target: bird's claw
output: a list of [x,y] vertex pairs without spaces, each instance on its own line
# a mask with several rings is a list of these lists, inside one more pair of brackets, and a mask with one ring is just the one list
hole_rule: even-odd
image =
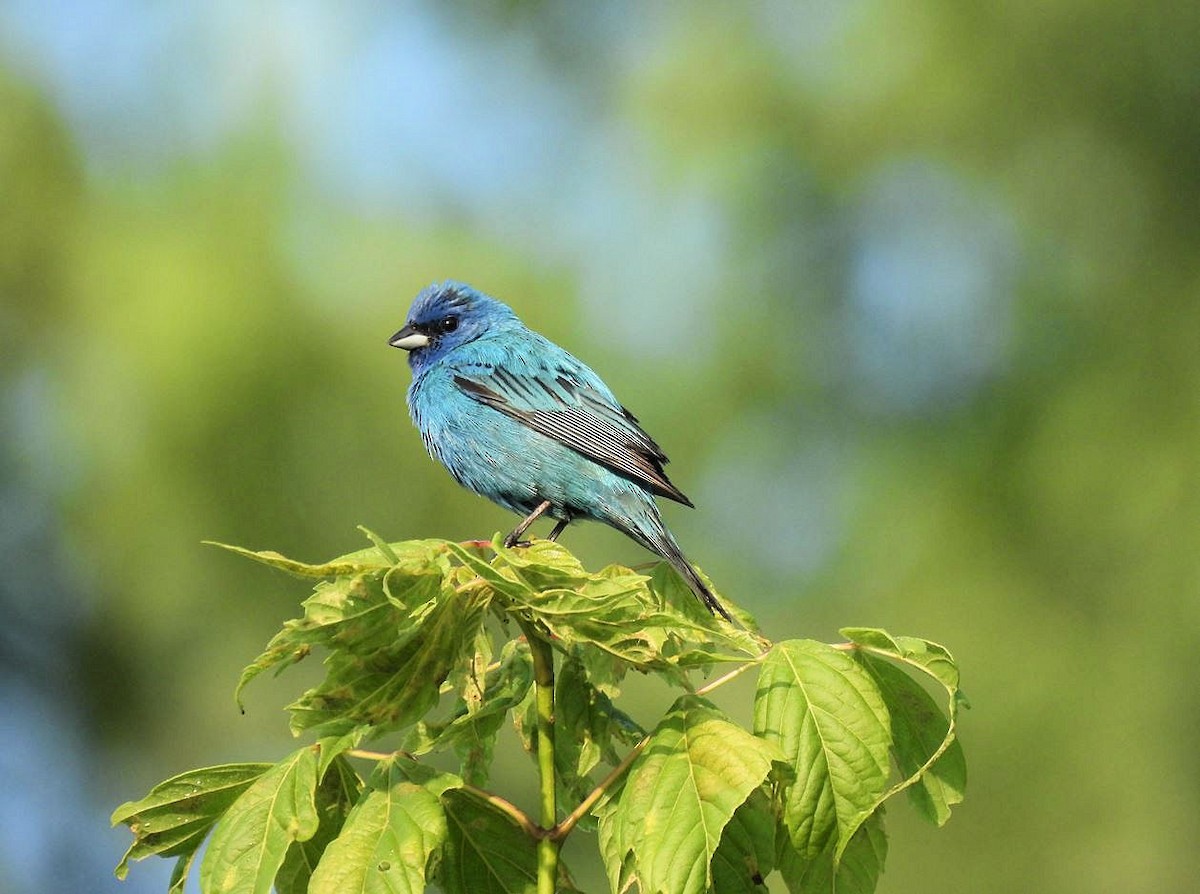
[[516,539],[510,536],[511,537],[506,537],[503,543],[504,547],[510,549],[515,547],[526,548],[532,546],[532,541]]

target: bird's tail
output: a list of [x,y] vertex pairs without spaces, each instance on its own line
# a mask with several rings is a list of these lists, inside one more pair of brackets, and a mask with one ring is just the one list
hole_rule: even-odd
[[704,582],[691,564],[683,554],[673,536],[660,519],[651,517],[647,519],[644,527],[631,524],[618,526],[622,531],[648,549],[658,554],[668,561],[678,572],[701,603],[714,615],[719,615],[732,624],[736,623],[730,614]]

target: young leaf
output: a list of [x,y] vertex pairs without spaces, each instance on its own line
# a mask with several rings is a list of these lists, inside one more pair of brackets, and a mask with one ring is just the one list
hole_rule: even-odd
[[927,770],[923,769],[931,757],[942,745],[949,731],[949,722],[928,692],[907,674],[888,662],[865,652],[859,658],[876,681],[890,712],[893,737],[893,753],[900,772],[907,778],[919,774],[920,782],[908,788],[909,799],[919,814],[937,826],[941,826],[950,818],[952,806],[962,801],[966,783],[965,757],[956,738]]
[[[328,772],[320,765],[318,769],[321,780],[315,800],[319,821],[317,832],[309,840],[293,842],[275,879],[275,894],[305,894],[309,891],[311,878],[326,849],[340,834],[348,814],[359,797],[361,782],[357,774],[344,757],[334,756],[327,762]],[[322,764],[326,758],[322,753]]]
[[582,663],[576,657],[568,656],[560,665],[556,675],[555,716],[555,768],[559,782],[568,792],[573,792],[577,800],[582,799],[592,787],[586,775],[599,763],[603,747],[611,748],[606,729],[611,703],[600,703],[602,696],[588,684]]
[[786,793],[783,818],[794,846],[804,857],[814,857],[833,842],[836,855],[851,839],[859,825],[872,813],[887,787],[889,746],[891,741],[888,713],[872,677],[845,652],[810,640],[794,640],[777,643],[762,664],[755,701],[754,733],[780,745],[797,777]]
[[205,544],[215,546],[302,578],[335,578],[394,567],[399,567],[412,572],[438,565],[443,573],[448,567],[448,542],[435,539],[415,540],[392,544],[382,544],[368,532],[368,537],[377,543],[374,547],[362,549],[320,564],[310,564],[288,558],[275,551],[255,551],[214,541],[204,541]]
[[535,842],[510,817],[479,798],[462,790],[450,789],[441,796],[447,819],[447,838],[441,863],[436,872],[435,882],[448,894],[531,894],[537,888],[537,859]]
[[818,854],[803,854],[794,847],[787,834],[778,836],[778,856],[777,865],[791,894],[873,894],[883,870],[888,850],[881,809],[873,814],[859,826],[839,859],[835,859],[835,848],[832,842]]
[[405,737],[403,749],[413,754],[422,754],[435,749],[453,746],[462,758],[464,779],[475,785],[485,785],[496,736],[509,710],[524,700],[533,681],[533,668],[528,645],[522,641],[510,641],[502,651],[500,666],[485,676],[481,693],[481,701],[472,713],[464,700],[460,700],[448,720],[437,722],[421,722]]
[[593,685],[579,656],[579,650],[573,650],[561,663],[556,676],[555,717],[555,760],[558,782],[574,801],[582,801],[595,785],[588,774],[603,760],[614,766],[621,761],[614,746],[614,739],[629,745],[638,741],[646,734],[632,718],[616,707],[608,696]]
[[[491,564],[461,545],[449,542],[448,547],[453,555],[466,567],[498,593],[513,599],[520,598],[529,592],[529,586],[521,580],[505,564],[495,565]],[[507,575],[501,572],[501,568],[508,571]]]
[[757,639],[745,631],[715,628],[709,619],[699,620],[663,601],[649,586],[647,578],[625,569],[607,570],[592,576],[576,588],[524,592],[512,598],[505,608],[546,628],[561,648],[599,649],[639,669],[663,674],[674,683],[687,684],[682,670],[727,661],[742,661],[761,652]]
[[320,821],[315,802],[318,779],[318,748],[307,745],[265,772],[241,794],[217,824],[201,864],[200,875],[202,890],[232,894],[268,894],[290,846],[294,841],[307,841],[317,830]]
[[373,549],[369,558],[360,554],[356,554],[316,565],[290,559],[277,552],[268,550],[254,551],[241,547],[213,541],[204,541],[204,544],[218,547],[298,577],[317,578],[327,578],[351,575],[367,570],[386,567],[387,561]]
[[[453,669],[443,689],[447,687],[458,694],[460,705],[466,713],[472,714],[479,710],[482,706],[487,685],[487,674],[492,658],[494,647],[491,633],[485,625],[477,631],[473,645],[464,656],[465,660]],[[499,663],[504,661],[503,656]]]
[[327,848],[311,879],[307,894],[420,894],[426,889],[426,869],[432,854],[441,846],[446,834],[445,815],[437,797],[425,788],[408,780],[393,760],[381,763],[368,784],[367,790],[348,816],[340,834]]
[[354,574],[318,583],[311,597],[303,603],[304,617],[286,622],[283,629],[272,638],[264,652],[242,672],[235,694],[238,699],[245,686],[260,673],[272,668],[277,673],[305,657],[314,646],[363,655],[394,645],[401,637],[420,623],[422,616],[419,609],[438,597],[444,586],[442,574],[427,571],[409,573],[397,567]]
[[571,654],[584,665],[587,678],[593,687],[608,696],[611,701],[619,696],[622,684],[631,666],[628,662],[598,648],[580,647]]
[[628,872],[627,854],[632,854],[633,871],[644,892],[670,891],[674,894],[697,894],[708,890],[713,881],[710,866],[724,830],[737,810],[766,779],[774,763],[784,756],[775,744],[751,735],[728,719],[710,702],[696,696],[682,696],[657,726],[649,742],[632,765],[616,806],[604,809],[600,819],[609,879],[616,891]]
[[375,734],[412,725],[438,703],[440,685],[468,651],[483,620],[487,596],[477,591],[461,593],[444,591],[434,607],[396,643],[365,654],[339,648],[328,657],[326,679],[290,706],[293,732],[312,730],[324,735],[337,735],[359,726],[371,726]]
[[171,894],[181,891],[195,854],[214,823],[256,779],[271,768],[270,764],[249,763],[217,766],[189,771],[158,784],[140,801],[123,803],[112,815],[112,824],[124,823],[134,833],[134,840],[116,868],[115,873],[121,880],[127,876],[129,860],[140,860],[152,855],[179,857],[171,882]]
[[533,755],[536,747],[537,727],[537,716],[536,693],[534,688],[530,687],[523,699],[513,707],[511,711],[513,727],[526,753]]
[[[699,625],[711,631],[731,636],[739,643],[756,643],[755,635],[758,631],[758,624],[751,615],[717,591],[706,575],[701,574],[711,590],[746,630],[738,631],[717,623],[711,612],[696,599],[694,594],[676,570],[668,562],[658,562],[650,573],[650,587],[665,604],[693,619]],[[756,654],[762,648],[754,648]]]
[[558,543],[546,540],[534,540],[529,547],[511,548],[504,547],[498,535],[493,542],[492,548],[503,563],[509,568],[533,591],[556,589],[572,589],[579,586],[591,576],[575,556]]
[[713,891],[723,894],[762,894],[765,890],[764,878],[774,869],[776,822],[769,797],[760,789],[752,793],[750,797],[734,814],[724,831],[712,861]]

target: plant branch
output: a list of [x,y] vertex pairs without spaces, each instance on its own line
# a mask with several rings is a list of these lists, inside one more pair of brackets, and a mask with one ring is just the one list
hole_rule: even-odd
[[[621,778],[644,749],[650,739],[650,735],[646,735],[629,751],[621,761],[588,795],[574,810],[559,823],[549,830],[548,837],[554,840],[562,840],[595,805],[608,789]],[[751,661],[738,667],[695,691],[695,695],[705,695],[734,679],[752,667],[757,665],[758,661]]]
[[506,814],[516,822],[525,833],[539,842],[548,836],[547,830],[535,823],[529,815],[506,799],[477,787],[465,783],[461,786],[461,790],[495,807]]
[[[548,835],[548,830],[536,824],[526,812],[502,797],[464,782],[458,789],[493,806],[513,819],[530,837],[540,841]],[[390,760],[398,755],[403,756],[415,761],[415,757],[407,752],[399,751],[388,753],[357,749],[349,749],[344,753],[348,756],[362,759],[378,761]]]
[[741,665],[733,670],[695,690],[695,695],[704,696],[731,681],[749,669],[758,665],[759,661],[755,660]]
[[629,768],[648,743],[651,737],[648,733],[629,751],[621,761],[588,795],[571,813],[549,831],[548,838],[557,841],[562,840],[595,805],[603,795]]
[[412,755],[406,752],[400,751],[384,753],[360,749],[349,749],[344,752],[346,756],[369,760],[380,761],[392,759],[398,755],[414,759]]

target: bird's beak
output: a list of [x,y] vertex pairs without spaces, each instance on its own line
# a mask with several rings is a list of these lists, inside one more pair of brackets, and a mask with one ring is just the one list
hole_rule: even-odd
[[410,351],[428,345],[430,340],[428,336],[418,331],[411,326],[407,325],[389,339],[390,346]]

